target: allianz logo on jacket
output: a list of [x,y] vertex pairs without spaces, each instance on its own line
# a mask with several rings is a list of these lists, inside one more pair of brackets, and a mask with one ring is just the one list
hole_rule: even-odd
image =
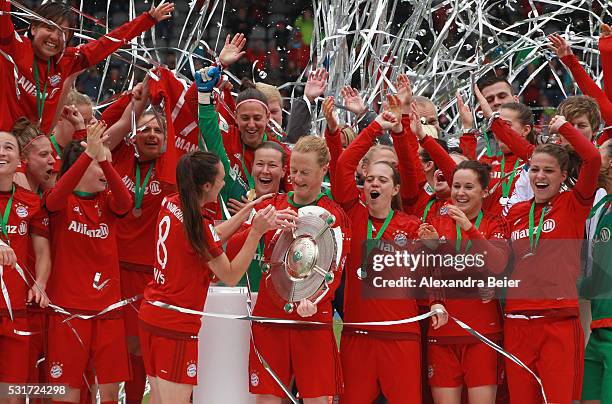
[[[549,233],[553,231],[556,227],[556,223],[554,219],[548,219],[543,222],[542,227],[542,233]],[[511,236],[511,240],[516,240],[530,237],[529,236],[530,231],[527,227],[527,229],[513,231]],[[534,226],[533,233],[537,234],[538,230],[538,226]]]
[[[36,85],[27,79],[25,76],[21,75],[18,80],[18,85],[27,93],[32,97],[36,97]],[[46,99],[51,99],[57,94],[61,87],[54,87],[50,92],[46,93]],[[54,79],[49,81],[53,87],[57,85],[52,83],[57,83],[59,84],[57,80],[56,76],[51,77]]]
[[7,225],[6,228],[8,234],[18,234],[21,236],[27,235],[28,231],[28,223],[24,221],[20,221],[19,225]]
[[106,239],[109,234],[109,229],[107,223],[100,223],[99,228],[90,228],[87,224],[72,220],[68,226],[68,230],[85,235],[91,238],[95,238]]
[[[150,194],[157,195],[161,192],[161,188],[160,184],[157,180],[153,180],[145,187],[145,195]],[[131,193],[135,193],[135,184],[128,176],[124,176],[122,179],[125,185]]]

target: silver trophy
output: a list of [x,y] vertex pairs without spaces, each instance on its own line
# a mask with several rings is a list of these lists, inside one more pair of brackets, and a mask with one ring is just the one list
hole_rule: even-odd
[[274,290],[280,299],[285,302],[284,310],[289,313],[293,311],[296,303],[304,299],[309,299],[316,304],[324,297],[329,290],[329,285],[333,282],[336,270],[339,266],[342,253],[342,232],[339,227],[332,228],[336,218],[327,210],[318,206],[308,206],[298,209],[297,229],[279,229],[275,234],[270,245],[272,252],[270,259],[261,266],[266,278],[265,282],[271,282]]

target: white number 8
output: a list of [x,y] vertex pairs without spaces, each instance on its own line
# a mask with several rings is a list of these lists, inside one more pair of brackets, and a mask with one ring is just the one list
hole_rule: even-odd
[[[168,256],[168,252],[166,247],[165,242],[168,237],[170,229],[170,220],[169,216],[164,216],[161,220],[158,226],[157,254],[157,260],[161,268],[161,269],[165,269],[167,262]],[[162,260],[160,252],[160,247],[163,253],[163,260]]]

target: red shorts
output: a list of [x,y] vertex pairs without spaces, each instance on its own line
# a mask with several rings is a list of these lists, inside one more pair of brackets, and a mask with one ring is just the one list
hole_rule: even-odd
[[457,387],[465,385],[469,388],[482,386],[497,385],[501,382],[503,366],[502,358],[495,350],[480,342],[473,343],[449,344],[437,344],[429,343],[427,347],[429,385],[433,387]]
[[[253,324],[252,329],[255,346],[263,358],[285,386],[289,386],[293,374],[301,398],[313,398],[325,396],[334,396],[342,393],[342,373],[340,359],[332,328],[316,329],[293,328],[284,326],[272,326],[257,324]],[[249,391],[253,394],[267,394],[285,398],[283,391],[261,363],[251,343],[249,363],[250,386]]]
[[[506,318],[504,325],[504,335],[505,349],[514,355],[541,378],[548,402],[564,404],[580,399],[583,373],[584,343],[584,336],[579,318],[554,320],[548,319],[527,320]],[[505,364],[511,403],[529,404],[542,402],[541,388],[531,374],[506,358]]]
[[142,354],[146,372],[147,375],[160,378],[169,381],[182,384],[196,385],[198,381],[197,373],[198,369],[198,339],[179,338],[157,335],[141,322],[140,325],[140,341]]
[[43,359],[46,357],[47,331],[47,315],[43,310],[36,309],[27,312],[29,328],[33,335],[30,336],[29,361],[29,370],[28,383],[45,383],[47,378],[47,374],[45,370],[47,361]]
[[[122,299],[127,299],[138,295],[142,295],[146,286],[153,278],[152,273],[142,271],[128,270],[121,269],[120,274]],[[138,312],[142,299],[141,299],[124,306],[124,316],[126,335],[135,337],[139,337],[139,327]]]
[[[123,319],[95,319],[89,320],[73,319],[63,324],[63,316],[53,314],[48,316],[48,355],[47,360],[49,371],[49,381],[53,383],[66,383],[73,387],[80,387],[83,383],[83,375],[89,367],[93,368],[100,384],[115,383],[130,379],[129,363]],[[78,339],[74,332],[78,333]]]
[[342,333],[341,350],[342,369],[345,381],[344,393],[341,397],[341,403],[352,404],[372,404],[382,392],[389,403],[398,404],[404,403],[408,404],[421,402],[421,356],[420,337],[414,335],[419,339],[409,340],[383,339],[365,335]]
[[4,365],[0,367],[0,382],[11,383],[27,383],[29,370],[29,362],[25,359],[29,357],[29,342],[30,336],[26,335],[18,335],[14,330],[28,332],[28,323],[26,317],[14,317],[14,321],[7,316],[0,315],[0,353],[1,361]]

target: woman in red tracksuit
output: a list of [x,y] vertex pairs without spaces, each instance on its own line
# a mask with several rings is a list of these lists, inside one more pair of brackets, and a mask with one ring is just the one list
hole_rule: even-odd
[[[484,286],[446,289],[446,306],[450,315],[463,321],[488,338],[499,343],[502,331],[501,310],[498,302],[490,296],[480,299],[478,291],[487,291],[487,272],[502,273],[508,261],[507,226],[503,219],[482,209],[490,176],[490,166],[474,161],[462,161],[456,168],[452,178],[451,203],[444,207],[445,213],[434,217],[420,228],[420,236],[424,238],[445,239],[446,243],[437,248],[436,254],[450,254],[459,258],[479,254],[482,258],[482,265],[474,264],[469,267],[441,268],[444,279],[481,279],[485,282]],[[428,377],[435,403],[460,402],[464,384],[467,388],[469,401],[475,403],[495,403],[496,389],[501,372],[501,361],[497,352],[476,339],[453,322],[440,330],[430,326],[428,333]]]
[[[52,187],[55,183],[56,174],[53,169],[55,164],[51,142],[47,136],[38,130],[37,126],[33,124],[26,118],[17,119],[12,133],[16,136],[21,152],[21,162],[24,173],[15,173],[15,179],[22,178],[24,187],[40,198],[44,190]],[[45,357],[46,343],[46,308],[47,302],[46,295],[43,302],[33,302],[28,307],[27,317],[30,330],[33,334],[29,338],[30,343],[29,374],[28,383],[41,383],[47,380],[45,361],[39,361]],[[50,272],[50,250],[46,259],[48,268],[39,270],[36,277],[38,287],[33,289],[43,291],[46,286]],[[36,268],[35,254],[30,254],[26,267],[31,268]],[[48,240],[44,239],[46,243],[48,248]]]
[[[0,0],[0,50],[11,58],[4,57],[0,58],[3,72],[11,72],[0,77],[0,91],[5,97],[5,108],[0,109],[0,130],[10,130],[17,118],[24,116],[33,122],[40,122],[41,131],[48,133],[53,126],[64,83],[73,74],[95,65],[120,48],[127,42],[149,29],[159,22],[170,18],[170,14],[174,9],[173,3],[164,3],[105,35],[99,39],[77,47],[66,47],[72,36],[71,30],[76,25],[71,10],[64,5],[56,2],[47,2],[36,9],[37,14],[55,24],[49,26],[46,20],[33,20],[31,28],[31,39],[16,34],[10,14],[10,4],[8,0]],[[17,77],[11,73],[16,70]]]
[[[294,191],[287,194],[279,194],[263,202],[261,206],[272,205],[278,210],[294,212],[305,206],[319,206],[330,212],[336,218],[333,227],[340,228],[343,238],[341,258],[328,291],[316,305],[308,299],[302,300],[293,311],[276,293],[269,277],[262,280],[253,315],[291,320],[305,320],[328,323],[328,325],[281,325],[252,323],[253,340],[249,362],[250,392],[257,395],[257,404],[280,403],[285,394],[262,364],[255,350],[260,354],[285,386],[289,385],[293,375],[301,397],[309,404],[328,403],[328,397],[342,393],[342,375],[338,351],[332,328],[333,312],[331,302],[340,281],[346,255],[350,247],[350,232],[349,219],[341,208],[321,191],[321,185],[329,164],[329,152],[322,137],[306,136],[299,139],[292,151],[290,164],[291,176]],[[265,239],[264,255],[267,262],[273,252],[269,248],[273,233],[267,233]],[[245,235],[241,232],[233,236],[229,243],[241,243]]]
[[[47,215],[41,210],[39,196],[14,183],[15,173],[20,161],[20,143],[14,134],[0,131],[0,158],[3,162],[0,166],[0,208],[3,213],[0,228],[0,238],[2,242],[0,249],[0,265],[2,265],[2,286],[4,290],[0,291],[0,355],[3,364],[0,368],[0,385],[28,383],[29,364],[28,357],[32,337],[26,333],[30,330],[25,306],[28,301],[44,307],[48,304],[45,289],[51,266],[48,237]],[[16,264],[23,270],[24,280],[17,270]],[[29,291],[27,283],[32,284]],[[35,268],[31,265],[35,260]]]
[[[575,186],[570,191],[560,192],[562,183],[566,180],[569,158],[565,149],[559,145],[547,144],[536,147],[530,161],[529,178],[535,197],[531,200],[517,204],[510,209],[507,217],[510,228],[514,261],[512,278],[520,281],[518,288],[508,288],[505,310],[504,341],[505,349],[516,356],[540,377],[548,402],[567,403],[580,398],[584,346],[577,299],[576,284],[580,269],[580,257],[581,243],[584,236],[584,224],[593,204],[601,162],[599,154],[594,146],[560,115],[550,121],[549,131],[553,134],[557,132],[567,140],[583,161]],[[539,403],[543,400],[539,386],[533,376],[512,362],[506,361],[510,398],[512,403]]]
[[[116,226],[118,219],[131,208],[131,198],[120,177],[109,163],[110,151],[102,145],[101,136],[107,126],[98,122],[88,129],[87,146],[84,150],[76,140],[65,149],[60,179],[55,187],[43,195],[43,203],[49,213],[50,230],[53,261],[53,272],[48,282],[47,291],[51,302],[74,314],[87,315],[97,314],[121,300],[116,239]],[[103,402],[118,402],[119,383],[129,378],[128,359],[122,310],[112,310],[90,319],[74,318],[67,321],[59,314],[49,315],[48,354],[49,380],[54,383],[65,383],[69,385],[69,393],[63,399],[68,402],[78,402],[84,372],[89,366],[93,369]]]
[[[146,371],[151,385],[153,403],[189,403],[193,385],[197,384],[198,358],[198,333],[201,326],[201,315],[181,312],[181,308],[201,312],[204,308],[208,289],[213,273],[226,284],[236,284],[247,270],[262,235],[276,224],[276,210],[270,206],[255,215],[242,249],[231,262],[223,252],[222,245],[232,233],[225,232],[228,222],[214,227],[214,211],[207,209],[206,205],[217,200],[219,192],[224,185],[225,172],[219,157],[211,152],[195,151],[182,156],[178,163],[176,173],[178,193],[164,198],[156,226],[156,260],[154,270],[154,280],[147,285],[139,314],[140,322],[140,339]],[[171,304],[174,308],[163,307]]]
[[[349,214],[353,234],[351,245],[351,253],[347,256],[345,294],[345,322],[371,322],[400,320],[418,316],[418,310],[415,298],[385,296],[377,299],[363,299],[365,284],[374,276],[362,263],[363,239],[381,239],[405,248],[410,248],[409,241],[418,238],[419,219],[404,213],[401,208],[400,193],[404,185],[410,192],[415,193],[416,183],[414,170],[406,140],[411,134],[393,114],[388,112],[380,115],[368,129],[380,134],[383,129],[392,129],[394,145],[400,158],[404,184],[400,188],[400,173],[391,162],[380,160],[370,161],[366,167],[364,188],[365,204],[355,199],[359,192],[352,177],[366,150],[356,140],[347,148],[338,161],[334,197]],[[420,326],[416,323],[388,326],[348,326],[343,327],[341,357],[346,390],[340,400],[344,403],[372,403],[382,393],[390,403],[409,403],[421,401],[421,359]],[[446,312],[434,316],[437,328],[447,322]],[[443,306],[432,300],[431,308],[443,310]]]
[[[533,147],[535,141],[533,132],[534,122],[533,113],[529,107],[521,103],[513,102],[502,105],[499,110],[499,118],[493,120],[490,130],[499,142],[501,154],[493,156],[483,155],[478,161],[488,164],[492,167],[489,185],[489,193],[484,202],[484,210],[495,215],[502,214],[513,192],[523,166],[532,153],[523,153],[524,149],[516,149],[513,145],[517,142],[508,139],[517,140]],[[460,137],[460,145],[466,155],[475,160],[477,138],[474,133],[466,133]],[[483,98],[478,97],[486,117],[488,119],[493,113],[489,105],[482,106],[487,101]],[[458,97],[461,107],[466,108]],[[475,88],[476,93],[480,91]]]

